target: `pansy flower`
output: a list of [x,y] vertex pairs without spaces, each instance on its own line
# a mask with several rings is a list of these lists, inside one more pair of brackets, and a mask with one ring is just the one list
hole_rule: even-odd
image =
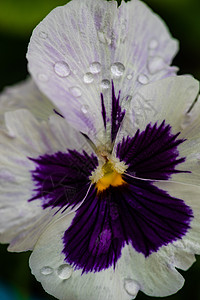
[[0,105],[7,104],[4,120],[1,116],[0,147],[1,226],[0,233],[0,242],[9,243],[9,251],[33,250],[30,260],[31,271],[41,283],[46,291],[61,300],[122,300],[135,298],[139,290],[151,296],[165,296],[174,293],[182,287],[184,280],[177,268],[185,270],[195,261],[194,254],[200,254],[200,234],[199,211],[200,205],[199,148],[200,144],[199,121],[198,82],[190,76],[175,76],[177,69],[169,66],[177,48],[177,42],[172,39],[161,20],[139,1],[124,2],[118,7],[115,1],[107,2],[103,0],[72,0],[68,5],[54,9],[34,30],[30,43],[28,53],[29,70],[33,79],[5,92],[1,97]]

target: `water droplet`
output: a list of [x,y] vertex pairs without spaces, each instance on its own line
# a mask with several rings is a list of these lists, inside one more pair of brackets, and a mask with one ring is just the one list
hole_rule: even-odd
[[72,274],[73,270],[71,266],[68,264],[64,264],[58,267],[60,268],[57,269],[57,273],[59,278],[65,280],[70,278]]
[[48,38],[48,34],[46,32],[42,31],[40,32],[39,33],[39,37],[43,39],[47,39]]
[[39,80],[43,82],[47,82],[48,80],[48,76],[47,75],[43,73],[40,73],[37,75],[38,79]]
[[72,87],[69,89],[71,93],[74,97],[80,97],[82,94],[81,89],[79,87],[75,86],[73,87]]
[[110,45],[111,43],[111,39],[107,36],[105,32],[101,31],[98,31],[97,36],[98,34],[99,41],[105,44],[106,44]]
[[157,56],[155,57],[151,57],[149,61],[148,62],[148,68],[150,73],[153,74],[154,74],[162,70],[166,67],[166,63],[164,61],[162,57]]
[[125,70],[125,68],[123,64],[119,62],[117,62],[111,65],[111,71],[113,74],[114,75],[118,77],[122,76]]
[[130,80],[134,77],[130,74],[128,74],[127,77],[128,80]]
[[93,74],[89,72],[85,74],[83,78],[84,82],[88,84],[93,82],[94,78]]
[[49,275],[53,273],[53,269],[51,267],[47,266],[46,266],[44,267],[40,270],[40,271],[42,275]]
[[101,81],[101,88],[104,89],[108,89],[110,86],[110,81],[106,79],[105,79]]
[[153,49],[152,50],[157,48],[158,46],[158,41],[156,39],[152,39],[149,43],[149,49]]
[[135,281],[130,279],[126,279],[124,282],[124,287],[127,293],[135,298],[136,297],[138,292],[140,288],[139,284]]
[[148,77],[144,74],[140,74],[137,79],[138,79],[139,83],[143,84],[147,84],[149,81]]
[[56,62],[54,66],[54,70],[56,74],[60,77],[66,77],[70,74],[70,70],[69,66],[66,62],[62,61],[58,61],[60,62]]
[[81,107],[81,110],[85,115],[88,111],[89,106],[88,105],[84,105]]
[[101,64],[98,62],[94,62],[90,65],[90,69],[91,73],[96,74],[100,72],[101,70]]

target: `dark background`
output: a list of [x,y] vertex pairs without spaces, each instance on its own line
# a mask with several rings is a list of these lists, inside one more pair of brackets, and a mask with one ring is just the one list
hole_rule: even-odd
[[[2,0],[0,3],[0,91],[6,86],[11,85],[26,78],[27,74],[27,63],[25,57],[30,36],[33,29],[51,9],[59,5],[64,5],[67,1],[57,0]],[[170,29],[172,35],[180,41],[180,50],[173,64],[181,68],[178,74],[192,74],[195,78],[200,79],[200,0],[146,0],[145,2],[164,19]],[[8,253],[5,245],[0,245],[0,300],[45,300],[55,299],[44,292],[40,285],[31,274],[28,265],[28,260],[30,253],[24,253],[18,254],[12,253]],[[175,295],[164,298],[159,298],[149,297],[139,292],[137,300],[159,299],[168,300],[187,300],[189,299],[200,300],[200,258],[197,263],[192,266],[188,272],[181,272],[186,280],[184,288]]]

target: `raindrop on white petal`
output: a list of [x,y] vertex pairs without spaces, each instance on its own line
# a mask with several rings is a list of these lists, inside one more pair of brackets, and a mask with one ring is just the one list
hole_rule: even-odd
[[130,80],[134,77],[130,74],[128,74],[127,77],[128,80]]
[[44,267],[40,270],[40,271],[42,275],[49,275],[53,273],[53,269],[51,267],[47,266],[46,266]]
[[42,82],[47,82],[48,80],[48,76],[47,75],[43,73],[39,73],[37,76],[38,80]]
[[90,69],[91,73],[96,74],[100,72],[101,70],[101,64],[98,62],[94,62],[90,65]]
[[147,84],[149,81],[148,77],[144,74],[140,74],[137,79],[138,79],[138,82],[142,84]]
[[166,63],[164,61],[162,57],[157,56],[155,57],[151,57],[148,62],[148,68],[150,73],[153,74],[154,74],[162,70],[166,67]]
[[88,105],[84,105],[81,107],[81,111],[85,114],[88,112],[89,106]]
[[80,97],[82,94],[81,89],[79,87],[75,86],[73,88],[72,86],[69,90],[71,94],[75,97]]
[[56,62],[54,66],[54,70],[56,74],[60,77],[66,77],[70,74],[70,70],[69,66],[66,62],[62,61],[58,61],[60,62]]
[[136,297],[138,292],[140,288],[139,284],[135,281],[130,279],[126,279],[124,282],[124,287],[127,293],[133,297],[134,297],[133,300]]
[[94,78],[93,74],[89,72],[83,75],[85,76],[83,78],[84,82],[88,84],[93,82]]
[[63,280],[69,279],[71,276],[73,272],[73,271],[72,267],[68,264],[63,264],[62,266],[61,264],[57,270],[58,277]]
[[153,49],[152,50],[157,48],[158,46],[158,41],[156,39],[152,39],[149,43],[149,49]]
[[118,77],[122,76],[125,70],[125,68],[123,64],[119,62],[117,62],[111,65],[111,71],[113,74],[114,75]]
[[39,32],[39,37],[42,39],[47,39],[48,38],[48,34],[46,32],[42,31]]
[[105,79],[101,81],[101,88],[104,89],[108,89],[110,86],[110,81],[107,79]]

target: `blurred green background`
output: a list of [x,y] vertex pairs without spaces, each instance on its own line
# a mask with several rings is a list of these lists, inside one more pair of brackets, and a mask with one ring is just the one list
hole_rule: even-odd
[[[56,0],[0,0],[0,91],[4,87],[15,83],[26,78],[27,74],[26,59],[25,57],[30,36],[33,29],[54,7],[65,4],[68,1]],[[174,60],[174,64],[180,67],[179,74],[192,74],[198,79],[200,79],[200,4],[200,0],[144,0],[148,5],[163,18],[168,25],[173,36],[180,41],[180,50],[177,56]],[[48,300],[55,299],[44,292],[40,285],[30,273],[28,265],[28,258],[31,253],[23,253],[19,254],[11,253],[7,253],[5,245],[0,245],[0,300]],[[165,298],[151,298],[144,295],[140,292],[137,298],[139,300],[157,299],[170,300],[187,300],[189,299],[200,300],[200,258],[188,272],[181,272],[186,279],[185,287],[175,295]]]

